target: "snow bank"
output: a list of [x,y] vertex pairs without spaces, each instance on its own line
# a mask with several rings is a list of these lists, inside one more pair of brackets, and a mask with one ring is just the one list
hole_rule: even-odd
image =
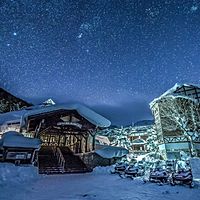
[[199,181],[200,181],[200,158],[191,158],[190,162],[193,176],[193,178]]
[[104,158],[109,158],[107,159],[116,158],[120,158],[128,154],[129,152],[128,150],[122,147],[111,146],[107,146],[103,148],[95,151],[95,153],[96,153],[100,156]]
[[101,175],[106,174],[110,174],[110,171],[114,169],[114,166],[108,166],[104,167],[98,167],[94,168],[92,174],[96,175],[99,174]]
[[28,148],[39,149],[41,144],[41,142],[40,140],[36,138],[32,138],[24,137],[24,135],[15,131],[8,131],[2,135],[2,140],[1,138],[0,142],[3,147],[15,147]]
[[35,179],[39,177],[37,168],[32,166],[15,166],[14,164],[8,163],[0,163],[0,185],[21,183],[29,181]]

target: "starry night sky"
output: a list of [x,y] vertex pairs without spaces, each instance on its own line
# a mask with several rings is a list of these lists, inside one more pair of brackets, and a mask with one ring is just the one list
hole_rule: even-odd
[[193,83],[200,84],[200,0],[0,0],[0,86],[17,96],[34,103],[38,103],[51,97],[56,103],[80,102],[85,104],[107,117],[115,124],[128,124],[138,120],[151,118],[151,113],[148,104],[153,98],[157,97],[176,83]]

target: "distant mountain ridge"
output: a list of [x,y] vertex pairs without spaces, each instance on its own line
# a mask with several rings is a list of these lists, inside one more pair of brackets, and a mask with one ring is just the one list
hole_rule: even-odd
[[135,123],[134,122],[134,126],[142,126],[153,125],[154,124],[154,120],[142,120],[140,121],[139,121]]
[[0,88],[0,113],[2,113],[18,110],[22,109],[24,107],[32,106],[32,104],[25,101],[13,95],[4,89],[2,88]]
[[110,129],[117,128],[125,127],[136,126],[144,126],[153,125],[154,124],[154,120],[140,120],[142,121],[138,121],[132,124],[123,126],[117,125],[112,125],[109,127]]

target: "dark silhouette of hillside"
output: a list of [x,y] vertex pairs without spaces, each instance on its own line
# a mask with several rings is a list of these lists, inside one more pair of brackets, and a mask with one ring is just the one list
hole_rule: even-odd
[[0,88],[0,113],[3,113],[12,111],[19,110],[25,107],[32,106],[32,104],[25,101],[17,97],[16,97],[7,91],[2,88]]

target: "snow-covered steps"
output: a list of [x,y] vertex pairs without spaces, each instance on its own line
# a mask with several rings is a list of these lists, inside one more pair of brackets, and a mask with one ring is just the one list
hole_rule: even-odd
[[62,154],[65,161],[65,163],[64,170],[58,163],[58,161],[55,155],[54,156],[53,148],[51,147],[42,147],[40,151],[39,152],[38,158],[39,166],[39,173],[42,174],[53,174],[72,173],[81,173],[90,172],[93,170],[89,168],[88,168],[79,156],[75,155],[68,147],[60,147],[60,150]]
[[46,174],[50,175],[51,174],[63,174],[64,172],[62,168],[63,167],[43,167],[45,168],[40,168],[39,170],[39,174]]
[[78,173],[91,172],[92,170],[88,168],[85,164],[81,159],[80,157],[74,154],[73,153],[68,147],[60,147],[60,149],[66,162],[65,163],[65,173]]
[[39,152],[38,158],[39,166],[38,165],[39,169],[39,173],[42,174],[52,174],[61,173],[61,170],[55,155],[54,154],[52,147],[42,147],[40,151]]

